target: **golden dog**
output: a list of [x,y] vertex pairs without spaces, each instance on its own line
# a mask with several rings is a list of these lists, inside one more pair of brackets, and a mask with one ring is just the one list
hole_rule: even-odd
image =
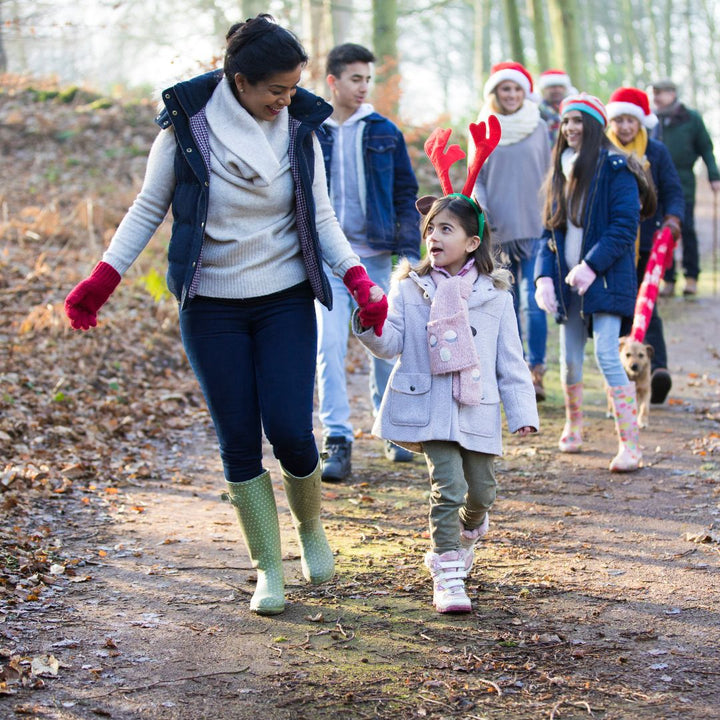
[[638,426],[644,428],[648,426],[649,418],[651,372],[651,360],[654,354],[653,346],[633,340],[629,337],[621,337],[619,343],[620,359],[630,381],[635,382],[638,411]]

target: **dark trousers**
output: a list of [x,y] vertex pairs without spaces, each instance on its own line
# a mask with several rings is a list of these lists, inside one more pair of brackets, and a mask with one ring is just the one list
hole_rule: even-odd
[[[694,221],[694,200],[685,199],[685,212],[682,222],[682,261],[685,278],[697,279],[700,273],[699,258],[698,239],[696,233]],[[666,282],[675,282],[676,276],[676,271],[675,260],[665,274],[664,278]]]
[[197,297],[180,314],[180,328],[185,351],[203,392],[216,430],[226,481],[243,482],[262,474],[262,432],[263,428],[277,458],[285,469],[297,477],[309,475],[318,464],[318,452],[314,438],[312,418],[317,338],[314,301],[308,287],[301,292],[287,293],[262,301],[228,301]]
[[[663,324],[658,312],[658,305],[656,301],[651,317],[645,337],[645,343],[650,344],[653,348],[654,354],[651,363],[651,369],[662,368],[667,368],[667,354],[663,331]],[[640,251],[637,270],[638,288],[641,285],[650,254],[650,252]]]

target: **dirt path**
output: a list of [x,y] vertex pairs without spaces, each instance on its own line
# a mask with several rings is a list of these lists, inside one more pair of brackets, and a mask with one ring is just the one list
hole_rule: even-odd
[[[605,719],[720,718],[720,603],[720,425],[720,316],[709,279],[697,300],[662,301],[674,381],[669,404],[651,409],[651,427],[641,435],[646,467],[633,475],[613,476],[606,469],[615,445],[612,423],[606,417],[598,373],[589,373],[587,451],[575,457],[554,451],[562,417],[554,336],[549,370],[550,396],[541,409],[543,433],[527,442],[509,437],[499,471],[500,490],[489,533],[469,582],[475,610],[469,618],[439,616],[431,610],[431,586],[421,561],[426,548],[426,470],[419,458],[409,465],[388,466],[378,441],[366,435],[371,426],[363,355],[353,350],[351,384],[358,429],[352,483],[325,487],[325,523],[337,555],[337,579],[322,588],[308,588],[301,580],[297,548],[284,499],[278,484],[289,606],[282,616],[261,619],[247,611],[254,578],[230,507],[219,502],[222,475],[203,412],[194,427],[171,432],[175,445],[152,457],[150,477],[118,489],[94,488],[92,501],[50,502],[36,522],[55,529],[71,562],[58,569],[51,595],[1,616],[0,660],[21,656],[27,686],[0,697],[0,715],[70,720],[95,717],[185,719],[457,718],[472,719],[601,718]],[[693,543],[685,535],[703,533],[715,522],[715,542]],[[47,670],[26,675],[32,659],[45,662]],[[707,217],[699,225],[709,238]]]

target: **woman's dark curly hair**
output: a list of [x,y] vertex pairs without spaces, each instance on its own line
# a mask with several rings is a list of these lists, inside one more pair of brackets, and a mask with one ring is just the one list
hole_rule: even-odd
[[308,57],[302,45],[294,34],[277,24],[270,14],[261,14],[256,17],[231,26],[226,35],[227,44],[223,68],[225,77],[234,86],[234,76],[239,73],[243,75],[249,84],[253,85],[278,73],[291,71],[307,62]]

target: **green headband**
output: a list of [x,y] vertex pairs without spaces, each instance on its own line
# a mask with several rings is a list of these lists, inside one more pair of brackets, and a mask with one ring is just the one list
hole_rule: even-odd
[[482,243],[485,221],[483,212],[478,203],[470,197],[461,193],[451,193],[446,197],[457,197],[462,198],[470,204],[477,214],[479,227],[478,234]]

